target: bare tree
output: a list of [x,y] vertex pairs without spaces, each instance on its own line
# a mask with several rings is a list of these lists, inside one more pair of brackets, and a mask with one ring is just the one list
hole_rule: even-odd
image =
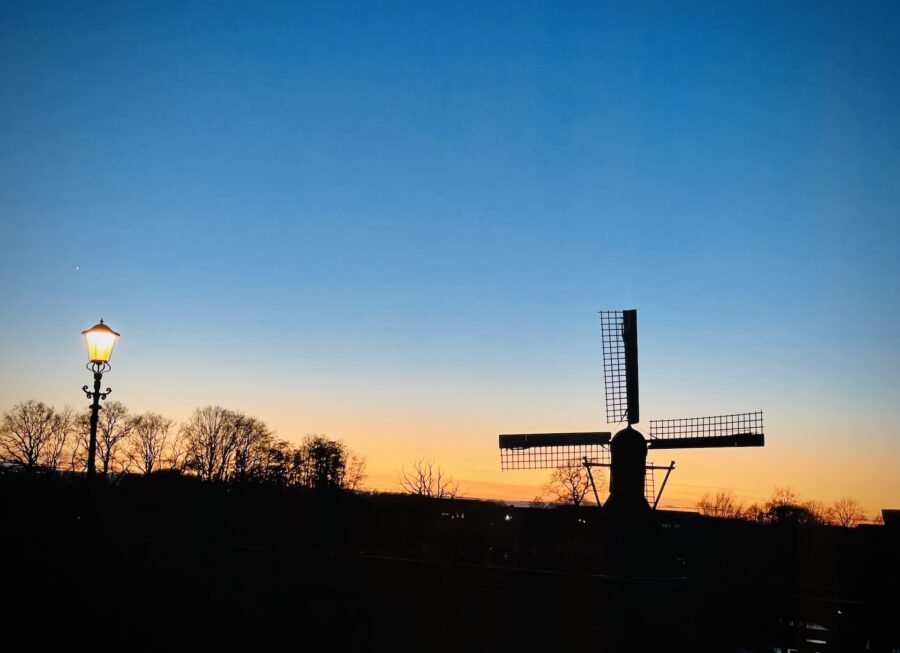
[[74,415],[73,422],[73,435],[68,455],[69,461],[69,470],[73,472],[85,472],[87,464],[87,452],[89,433],[89,414],[80,412]]
[[354,452],[348,452],[346,456],[345,467],[345,471],[343,475],[343,488],[349,490],[358,490],[366,477],[366,462],[365,458]]
[[274,438],[264,453],[263,468],[264,478],[266,482],[282,485],[293,485],[297,483],[292,462],[294,450],[288,442]]
[[412,470],[407,472],[405,467],[401,470],[398,481],[402,488],[406,493],[434,498],[454,498],[460,496],[459,482],[443,472],[440,467],[429,461],[420,458],[414,461]]
[[52,471],[56,471],[59,467],[59,462],[66,447],[72,439],[72,435],[75,424],[75,415],[73,411],[70,407],[66,406],[61,410],[56,412],[45,456],[45,466]]
[[132,436],[130,440],[130,452],[135,465],[142,474],[149,475],[160,466],[162,458],[167,442],[169,432],[173,424],[173,421],[161,415],[149,411],[141,415],[132,418],[131,425]]
[[848,497],[844,497],[835,501],[829,511],[830,521],[836,525],[846,527],[857,527],[865,518],[865,514],[860,505],[855,499]]
[[56,468],[71,427],[71,414],[68,410],[58,413],[50,406],[34,400],[30,400],[17,404],[4,413],[0,430],[0,455],[6,460],[17,463],[30,470],[43,465]]
[[[552,472],[550,480],[543,490],[555,497],[557,501],[564,503],[571,503],[577,506],[581,505],[591,488],[590,479],[586,469],[582,464],[574,462],[556,467]],[[595,475],[595,481],[598,485],[598,492],[605,484],[605,475],[601,475],[598,471]]]
[[126,447],[122,447],[117,451],[115,456],[111,460],[107,472],[107,476],[108,482],[115,485],[119,483],[123,476],[132,471],[135,465],[136,460],[134,454],[130,448]]
[[809,516],[808,523],[823,524],[827,524],[831,523],[831,514],[830,509],[820,502],[815,500],[808,500],[801,503],[800,506],[803,510],[806,510]]
[[169,441],[164,453],[165,463],[169,469],[181,472],[185,467],[190,449],[190,444],[184,429],[180,428],[175,431],[173,436]]
[[128,410],[122,402],[112,401],[103,406],[99,415],[97,431],[97,455],[101,461],[103,474],[108,475],[112,462],[123,462],[114,460],[121,445],[131,433],[132,423],[128,415]]
[[778,524],[809,525],[826,523],[828,519],[827,511],[823,505],[815,501],[801,502],[800,498],[793,489],[776,487],[770,499],[761,506],[754,505],[744,513],[748,518],[767,523]]
[[294,459],[301,463],[300,477],[302,485],[308,488],[317,490],[336,489],[344,489],[344,478],[346,471],[347,452],[342,442],[338,440],[333,440],[323,435],[310,434],[306,436],[299,449],[299,456]]
[[273,434],[261,420],[235,413],[233,417],[234,421],[235,436],[232,477],[238,480],[247,480],[251,478],[262,479],[265,475],[265,466],[267,455],[273,440]]
[[776,487],[766,505],[772,507],[784,507],[798,505],[800,500],[798,494],[790,487]]
[[278,440],[271,436],[263,440],[255,453],[254,477],[274,483],[297,486],[312,490],[356,490],[365,478],[365,459],[349,449],[339,440],[334,440],[322,435],[309,434],[297,448],[283,440]]
[[185,465],[195,470],[203,480],[224,480],[230,469],[237,439],[237,414],[218,406],[207,406],[196,409],[188,421],[181,427],[187,442],[188,451]]
[[740,518],[744,513],[744,508],[743,503],[736,498],[731,490],[721,490],[713,494],[709,492],[705,493],[701,499],[696,504],[697,511],[702,515],[711,517],[728,518]]

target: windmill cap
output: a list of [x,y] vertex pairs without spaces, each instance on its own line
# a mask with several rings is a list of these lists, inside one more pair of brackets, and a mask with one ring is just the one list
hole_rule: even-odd
[[647,444],[643,435],[638,431],[630,426],[628,426],[615,434],[610,443],[610,448],[617,453],[633,452],[646,455],[647,449]]

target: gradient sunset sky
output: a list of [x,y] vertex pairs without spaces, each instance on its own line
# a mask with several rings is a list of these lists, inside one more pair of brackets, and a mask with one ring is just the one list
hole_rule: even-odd
[[127,406],[184,419],[196,405],[218,404],[260,417],[290,441],[315,431],[337,437],[368,458],[369,486],[395,490],[397,471],[417,457],[431,458],[460,479],[469,496],[526,500],[538,494],[548,472],[499,472],[498,432],[605,430],[599,309],[638,308],[643,421],[764,409],[768,444],[762,449],[679,452],[663,505],[690,506],[708,489],[729,488],[749,500],[763,500],[775,486],[792,486],[805,498],[857,497],[869,512],[900,503],[900,3],[687,2],[48,3],[0,2],[0,277],[4,293],[0,313],[0,410],[28,398],[81,407],[80,386],[89,381],[80,332],[102,317],[122,335],[107,383]]

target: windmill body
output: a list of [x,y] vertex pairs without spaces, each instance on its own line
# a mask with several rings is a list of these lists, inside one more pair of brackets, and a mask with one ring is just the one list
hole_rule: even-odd
[[630,426],[617,432],[610,442],[611,463],[610,468],[610,495],[605,507],[608,513],[612,512],[635,513],[651,509],[645,495],[647,447],[646,441],[641,433]]

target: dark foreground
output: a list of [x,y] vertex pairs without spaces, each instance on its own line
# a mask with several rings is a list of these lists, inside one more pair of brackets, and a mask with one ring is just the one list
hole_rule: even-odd
[[899,534],[888,528],[776,527],[662,512],[658,516],[674,552],[686,562],[681,577],[651,578],[611,576],[602,566],[604,539],[603,515],[596,508],[531,510],[473,501],[439,501],[391,495],[313,495],[267,487],[202,485],[187,478],[126,479],[119,487],[96,487],[89,496],[84,486],[59,479],[0,476],[2,579],[2,632],[9,641],[23,639],[37,649],[78,642],[125,649],[242,646],[265,649],[287,644],[291,650],[366,650],[497,651],[590,649],[594,650],[825,651],[900,651]]

